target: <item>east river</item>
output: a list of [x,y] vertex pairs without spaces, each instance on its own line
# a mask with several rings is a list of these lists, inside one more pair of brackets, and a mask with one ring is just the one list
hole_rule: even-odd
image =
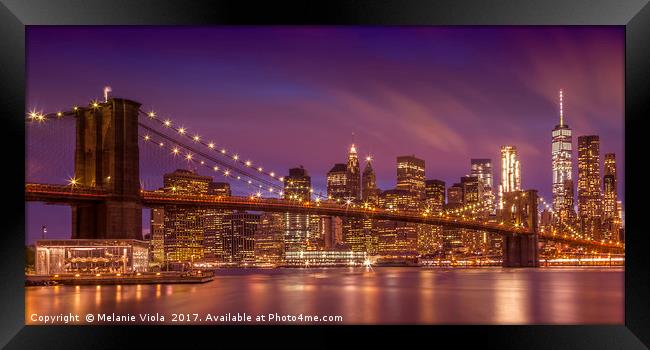
[[[526,269],[480,268],[470,269],[458,268],[376,267],[371,269],[358,267],[354,268],[302,269],[248,269],[218,270],[214,281],[203,284],[176,284],[26,287],[26,324],[42,324],[45,316],[54,317],[54,324],[64,324],[64,318],[73,324],[89,324],[89,313],[93,324],[121,323],[138,324],[328,324],[618,324],[624,323],[624,268],[560,267]],[[324,316],[326,321],[313,321]]]

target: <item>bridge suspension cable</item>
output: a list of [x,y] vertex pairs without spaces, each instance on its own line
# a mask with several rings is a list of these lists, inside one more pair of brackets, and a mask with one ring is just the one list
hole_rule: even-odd
[[[548,238],[552,238],[554,237],[567,239],[568,238],[588,244],[612,245],[617,247],[624,246],[621,242],[612,242],[610,239],[607,243],[605,240],[598,241],[594,240],[590,237],[585,237],[584,233],[580,232],[579,228],[569,224],[565,221],[560,221],[561,225],[571,233],[569,235],[565,234],[556,234],[554,231],[549,234],[544,234],[543,236]],[[540,196],[539,201],[543,207],[547,210],[553,215],[555,215],[555,212],[552,208],[550,204],[546,202],[544,198]]]
[[[248,185],[253,185],[253,179],[247,174],[236,168],[228,167],[225,163],[212,159],[208,155],[204,155],[182,144],[178,144],[172,139],[164,137],[157,139],[147,134],[143,138],[144,141],[159,147],[170,150],[170,154],[174,156],[182,156],[187,161],[213,171],[223,176],[224,178],[237,180]],[[282,196],[284,191],[281,187],[270,184],[263,180],[259,180],[255,179],[258,193],[264,192],[268,191],[271,195],[276,194]],[[209,165],[206,161],[199,159],[200,156],[209,160],[214,164],[220,165]],[[155,131],[151,132],[159,136]],[[182,149],[188,152],[181,152]],[[161,140],[164,138],[167,142]],[[267,185],[266,188],[263,184]]]
[[[149,120],[156,122],[160,126],[175,131],[176,134],[190,141],[198,144],[205,148],[207,152],[214,152],[219,156],[224,157],[247,170],[240,170],[236,167],[230,167],[237,170],[242,174],[257,181],[261,182],[270,187],[278,186],[273,184],[279,182],[284,184],[284,177],[278,175],[273,171],[267,171],[261,166],[254,166],[252,160],[245,160],[239,155],[235,153],[230,153],[223,147],[217,145],[212,141],[206,141],[198,134],[191,135],[186,127],[178,127],[174,125],[170,119],[163,120],[157,116],[155,111],[146,112],[139,110],[140,115],[145,117]],[[326,196],[321,193],[324,191],[314,191],[313,186],[310,190],[310,194],[325,200]],[[184,148],[192,148],[194,152],[202,154],[207,159],[208,153],[202,152],[195,148],[187,146]],[[260,174],[270,179],[265,182],[262,178],[251,174]],[[217,162],[216,157],[210,157],[211,161]],[[147,127],[144,123],[140,123],[140,126]]]
[[[243,170],[236,166],[232,166],[206,152],[177,140],[139,121],[138,125],[149,133],[154,134],[163,140],[156,143],[165,145],[169,143],[200,156],[217,165],[211,166],[207,165],[205,161],[198,161],[194,163],[207,167],[214,171],[221,171],[221,174],[230,179],[235,179],[250,186],[256,187],[256,191],[267,191],[271,194],[283,195],[284,177],[276,175],[274,171],[266,171],[260,166],[254,168],[251,160],[244,161],[236,154],[229,154],[224,147],[216,153],[233,161],[237,164],[251,170]],[[140,114],[154,121],[158,124],[174,130],[177,134],[203,146],[210,150],[215,151],[219,149],[213,142],[205,142],[197,135],[190,137],[185,128],[172,126],[169,119],[163,121],[152,112],[146,113],[139,109]],[[33,109],[27,114],[26,121],[42,123],[52,119],[60,120],[65,117],[76,116],[81,107],[75,106],[71,110],[46,113]],[[320,199],[326,199],[325,195],[310,188],[310,194]],[[97,109],[101,108],[101,104],[94,100],[88,105],[92,108]],[[153,141],[150,135],[145,135],[147,141]],[[172,151],[176,148],[172,147]]]
[[241,156],[235,153],[229,154],[226,148],[218,146],[212,141],[206,142],[198,134],[190,135],[186,127],[177,127],[173,125],[170,119],[161,120],[161,119],[157,117],[156,113],[152,111],[146,113],[140,110],[141,115],[146,116],[148,119],[156,122],[160,125],[175,131],[179,135],[186,138],[207,148],[212,151],[216,152],[220,155],[229,159],[241,165],[255,170],[259,173],[267,176],[276,181],[283,182],[284,178],[282,177],[278,177],[274,171],[266,171],[262,166],[253,167],[253,164],[251,160],[243,160]]

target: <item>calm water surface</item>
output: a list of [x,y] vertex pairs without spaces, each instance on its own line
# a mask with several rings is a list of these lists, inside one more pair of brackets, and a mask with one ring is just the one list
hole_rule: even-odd
[[[171,322],[172,313],[192,314],[197,312],[202,319],[208,313],[215,315],[246,313],[253,316],[273,314],[284,315],[341,315],[344,323],[357,324],[388,323],[429,324],[624,324],[624,268],[566,268],[511,269],[493,268],[463,269],[434,269],[403,267],[377,268],[286,269],[264,270],[245,269],[218,271],[215,280],[205,284],[26,287],[26,316],[28,324],[38,324],[29,320],[31,314],[54,315],[71,313],[80,315],[80,323],[85,325],[84,314],[108,313],[136,315],[139,324],[153,324],[139,321],[139,314],[164,314],[164,323],[183,324],[189,322]],[[202,324],[206,321],[191,321]]]

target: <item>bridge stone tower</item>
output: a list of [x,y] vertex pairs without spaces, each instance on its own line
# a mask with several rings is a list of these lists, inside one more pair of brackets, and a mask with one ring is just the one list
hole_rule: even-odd
[[102,103],[95,107],[77,109],[76,124],[75,176],[80,185],[106,190],[109,194],[109,199],[101,203],[72,206],[72,238],[77,239],[142,239],[142,214],[140,200],[138,130],[138,112],[141,104],[127,99],[111,98],[106,103]]
[[500,214],[501,220],[506,223],[522,225],[526,228],[535,233],[531,235],[513,234],[505,234],[503,237],[503,267],[539,267],[538,252],[538,213],[537,209],[538,201],[537,190],[527,190],[525,191],[515,191],[504,194],[504,207]]

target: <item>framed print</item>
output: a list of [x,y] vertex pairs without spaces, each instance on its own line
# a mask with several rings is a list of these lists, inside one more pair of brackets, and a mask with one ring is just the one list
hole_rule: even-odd
[[249,7],[233,2],[23,2],[3,0],[3,70],[8,174],[12,175],[6,186],[9,229],[4,238],[4,342],[9,348],[127,346],[137,336],[164,342],[177,336],[246,338],[249,333],[302,335],[308,340],[335,332],[368,338],[370,343],[422,336],[476,346],[544,348],[644,348],[648,345],[646,240],[641,224],[642,124],[647,113],[649,8],[646,1],[610,2],[537,2],[527,1],[399,3],[349,2],[289,6],[285,3]]

